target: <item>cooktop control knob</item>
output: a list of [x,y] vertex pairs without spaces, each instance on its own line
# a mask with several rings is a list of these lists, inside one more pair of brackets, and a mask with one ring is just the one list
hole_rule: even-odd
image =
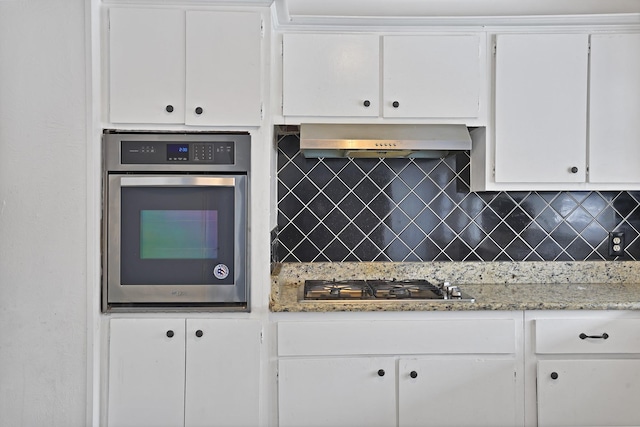
[[462,297],[462,293],[459,287],[455,285],[451,285],[450,282],[444,282],[442,286],[442,288],[444,293],[445,299],[457,298],[461,298]]

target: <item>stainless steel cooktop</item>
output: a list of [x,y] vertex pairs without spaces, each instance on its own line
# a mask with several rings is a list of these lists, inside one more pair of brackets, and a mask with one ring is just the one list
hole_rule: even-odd
[[302,300],[343,301],[369,301],[373,302],[403,300],[430,301],[454,301],[475,302],[474,298],[462,291],[458,286],[452,285],[447,282],[435,285],[426,280],[420,279],[411,279],[407,280],[305,280]]

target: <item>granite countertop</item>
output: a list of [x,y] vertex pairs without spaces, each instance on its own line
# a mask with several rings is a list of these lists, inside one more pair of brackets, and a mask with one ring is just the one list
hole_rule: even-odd
[[[441,262],[419,263],[369,262],[339,263],[285,263],[276,265],[271,277],[270,309],[274,312],[394,311],[446,311],[493,310],[640,310],[640,262],[595,261],[591,262]],[[424,278],[435,283],[448,282],[459,285],[464,292],[474,297],[476,302],[446,301],[423,302],[407,301],[359,302],[329,301],[300,301],[301,289],[306,279],[406,279]]]

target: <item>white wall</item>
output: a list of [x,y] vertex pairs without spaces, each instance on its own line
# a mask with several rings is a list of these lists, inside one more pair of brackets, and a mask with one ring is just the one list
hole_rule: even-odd
[[86,154],[86,141],[84,0],[0,0],[0,425],[16,427],[61,426],[59,427],[86,426],[86,325]]

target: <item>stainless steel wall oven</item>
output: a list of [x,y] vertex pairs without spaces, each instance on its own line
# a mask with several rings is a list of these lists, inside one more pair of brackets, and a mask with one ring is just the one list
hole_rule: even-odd
[[249,202],[248,179],[250,164],[250,138],[249,134],[105,133],[103,140],[104,172],[102,302],[102,311],[181,310],[218,310],[249,311],[248,244],[248,210]]

